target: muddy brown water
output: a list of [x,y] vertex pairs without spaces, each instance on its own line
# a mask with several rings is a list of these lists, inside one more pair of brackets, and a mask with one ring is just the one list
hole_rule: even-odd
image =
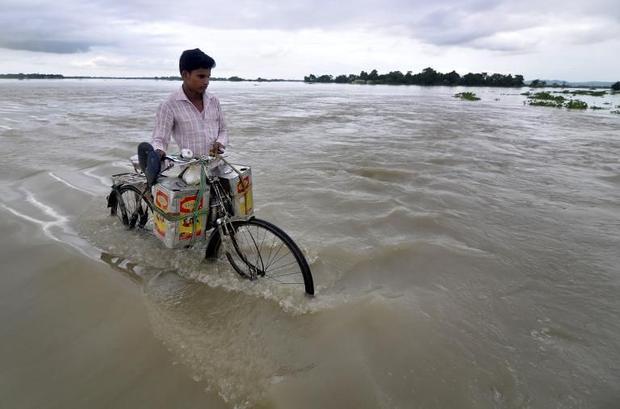
[[106,213],[105,200],[112,174],[125,170],[138,142],[149,139],[156,105],[180,84],[172,82],[103,80],[0,81],[0,143],[3,159],[0,186],[1,273],[0,281],[0,408],[122,407],[427,408],[612,408],[620,406],[620,163],[620,116],[609,112],[620,103],[618,95],[587,100],[610,109],[580,112],[525,106],[519,89],[473,89],[482,101],[466,102],[452,97],[464,89],[409,87],[212,82],[210,90],[220,97],[231,132],[230,160],[253,167],[256,214],[284,228],[301,245],[313,269],[318,295],[311,299],[286,288],[240,280],[227,266],[203,263],[201,247],[185,250],[165,250],[149,232],[128,232]]

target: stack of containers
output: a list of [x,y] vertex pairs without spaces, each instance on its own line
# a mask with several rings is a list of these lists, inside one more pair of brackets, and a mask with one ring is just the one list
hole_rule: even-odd
[[[152,188],[152,193],[156,207],[165,213],[170,218],[179,220],[167,220],[160,212],[154,211],[154,234],[169,248],[183,247],[191,244],[192,239],[201,239],[205,237],[204,231],[207,223],[207,216],[206,212],[199,215],[194,223],[193,213],[195,208],[199,186],[186,184],[181,178],[171,177],[162,180]],[[209,202],[209,191],[208,187],[203,193],[198,209],[201,210],[206,209]]]

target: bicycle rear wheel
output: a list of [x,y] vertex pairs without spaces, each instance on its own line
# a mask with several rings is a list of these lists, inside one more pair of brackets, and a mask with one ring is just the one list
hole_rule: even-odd
[[[303,287],[306,293],[310,295],[314,295],[314,284],[310,269],[304,255],[296,244],[286,233],[276,226],[263,220],[254,218],[249,220],[232,222],[232,231],[229,235],[226,249],[221,244],[221,239],[217,238],[219,242],[215,244],[215,255],[219,257],[223,255],[235,270],[241,275],[252,280],[260,278],[269,280],[278,285],[297,286]],[[208,245],[207,252],[214,248]]]
[[112,215],[116,215],[124,225],[131,229],[132,229],[136,226],[143,228],[149,220],[150,205],[144,198],[142,192],[134,186],[130,185],[124,185],[116,189],[117,200],[116,201],[116,206],[112,207],[111,212]]

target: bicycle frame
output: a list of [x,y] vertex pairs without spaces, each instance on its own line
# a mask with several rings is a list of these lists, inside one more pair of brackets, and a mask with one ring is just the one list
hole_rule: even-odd
[[[111,209],[111,214],[121,216],[121,220],[129,229],[146,226],[150,212],[157,227],[155,234],[170,248],[192,246],[197,239],[207,239],[205,257],[212,260],[224,255],[236,272],[252,281],[261,277],[281,285],[303,285],[307,295],[314,295],[314,285],[309,266],[300,248],[283,230],[268,222],[254,217],[251,184],[251,173],[249,168],[235,167],[220,156],[209,156],[187,160],[173,156],[166,156],[171,165],[181,164],[185,168],[177,175],[170,177],[180,177],[185,180],[196,178],[196,174],[183,175],[192,165],[194,170],[200,169],[200,183],[194,198],[191,188],[186,190],[173,181],[152,192],[147,184],[145,175],[138,171],[113,175],[112,193],[108,197],[108,205]],[[171,207],[164,205],[160,208],[155,202],[154,195],[164,193],[162,200],[175,204]],[[183,231],[185,241],[178,241],[178,226],[192,229]],[[164,223],[166,232],[162,239],[158,223]],[[205,192],[209,193],[208,204],[203,201]],[[193,202],[192,210],[181,204]],[[222,163],[231,168],[219,168]],[[179,224],[187,223],[190,218],[194,224]],[[178,189],[188,193],[178,193]],[[232,170],[238,175],[230,174]]]
[[[204,232],[213,229],[208,239],[208,244],[217,239],[229,236],[232,230],[232,222],[239,220],[248,220],[254,217],[253,215],[247,216],[235,215],[232,200],[220,182],[220,178],[212,171],[222,164],[227,165],[241,177],[241,173],[232,165],[221,156],[209,156],[187,160],[174,155],[165,157],[170,163],[165,167],[164,172],[179,164],[185,168],[179,173],[180,177],[193,166],[200,166],[201,182],[200,188],[202,195],[206,189],[210,189],[210,194],[208,206],[208,215]],[[125,184],[135,185],[142,193],[141,197],[153,212],[158,212],[168,220],[172,220],[155,205],[153,198],[148,189],[145,176],[136,169],[136,172],[113,175],[115,182],[113,188],[119,188]],[[108,207],[114,208],[114,204],[118,201],[116,195],[111,195],[108,199]],[[200,199],[196,199],[195,206],[199,205]],[[120,199],[119,204],[124,207],[124,203]],[[195,217],[198,209],[193,210]],[[226,246],[226,240],[220,240]]]

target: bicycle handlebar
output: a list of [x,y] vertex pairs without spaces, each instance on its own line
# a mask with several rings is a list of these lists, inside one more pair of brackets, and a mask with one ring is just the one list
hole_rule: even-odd
[[190,164],[201,162],[205,162],[209,163],[215,160],[223,157],[222,155],[212,156],[210,155],[192,158],[185,158],[178,154],[174,154],[172,155],[164,155],[163,159],[169,160],[175,163]]
[[164,158],[165,160],[169,160],[175,164],[180,165],[184,167],[189,167],[189,166],[197,163],[206,165],[208,172],[220,165],[221,162],[229,166],[236,173],[241,177],[241,172],[229,163],[225,158],[226,155],[220,154],[219,153],[214,155],[207,155],[195,158],[184,158],[179,154],[165,155]]

